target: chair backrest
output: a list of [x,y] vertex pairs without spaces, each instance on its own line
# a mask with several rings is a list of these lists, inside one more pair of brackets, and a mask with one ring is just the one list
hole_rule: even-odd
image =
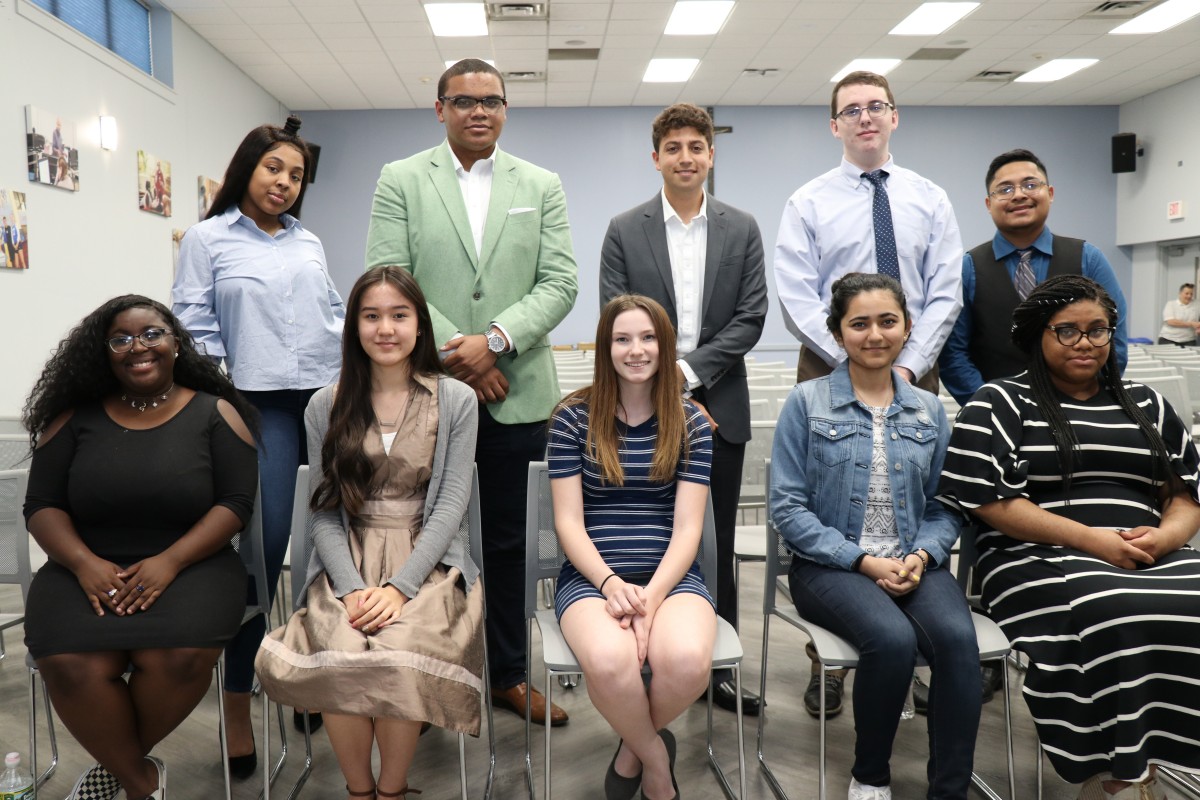
[[751,420],[752,437],[746,444],[745,448],[742,475],[742,495],[744,499],[761,497],[765,504],[765,475],[764,470],[765,462],[770,459],[776,427],[776,420],[765,421]]
[[1135,379],[1158,392],[1186,422],[1190,422],[1188,414],[1192,407],[1187,387],[1186,379],[1180,373],[1170,377],[1161,377],[1141,376]]
[[30,457],[29,438],[27,434],[11,433],[0,433],[0,469],[14,469],[23,462],[28,467],[27,459]]
[[32,575],[31,571],[29,549],[29,538],[23,518],[23,505],[26,492],[28,470],[0,470],[0,584],[21,585],[23,601],[27,594]]
[[777,580],[780,576],[786,574],[793,556],[785,547],[783,538],[774,526],[770,512],[770,485],[771,461],[769,457],[764,464],[764,484],[767,501],[767,508],[765,529],[766,543],[765,577],[763,610],[765,616],[774,613],[776,604]]
[[297,472],[291,521],[289,562],[291,566],[291,607],[293,611],[299,607],[306,579],[310,555],[311,544],[307,533],[310,495],[309,484],[309,465],[300,465]]
[[[538,585],[540,580],[557,578],[565,558],[555,530],[553,507],[547,462],[530,462],[528,469],[526,531],[525,588],[525,618],[531,618],[537,611]],[[717,561],[715,524],[710,495],[707,502],[699,556],[700,565],[709,594],[715,602],[717,598]]]
[[247,601],[247,619],[254,615],[249,612],[261,610],[264,615],[269,615],[268,588],[266,572],[261,509],[261,485],[256,495],[252,517],[242,530],[235,534],[231,542],[240,557],[248,577],[255,589],[257,601],[253,606]]

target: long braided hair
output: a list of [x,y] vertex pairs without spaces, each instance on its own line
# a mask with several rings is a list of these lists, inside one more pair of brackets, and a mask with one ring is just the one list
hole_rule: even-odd
[[[1077,275],[1062,275],[1051,278],[1037,286],[1014,310],[1011,337],[1015,346],[1029,357],[1029,377],[1032,396],[1054,439],[1059,463],[1064,482],[1064,493],[1069,494],[1079,441],[1058,400],[1043,354],[1042,338],[1051,318],[1060,310],[1076,302],[1094,301],[1103,309],[1110,327],[1117,327],[1118,314],[1116,304],[1103,288],[1091,279]],[[1114,349],[1110,342],[1108,357],[1098,376],[1101,387],[1107,389],[1131,421],[1137,424],[1155,456],[1152,477],[1157,482],[1164,473],[1168,482],[1175,476],[1168,451],[1160,433],[1151,420],[1130,395],[1121,379]]]

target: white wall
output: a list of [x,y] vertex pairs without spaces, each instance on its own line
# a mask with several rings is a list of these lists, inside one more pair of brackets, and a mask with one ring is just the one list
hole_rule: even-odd
[[[95,44],[78,44],[80,37],[47,19],[39,25],[29,19],[40,12],[16,0],[0,4],[0,49],[8,66],[0,108],[0,188],[27,193],[30,270],[0,270],[0,333],[5,344],[0,353],[0,416],[16,415],[50,352],[74,323],[111,296],[133,292],[168,302],[172,276],[172,228],[183,229],[197,221],[196,180],[200,173],[219,180],[235,148],[247,131],[263,122],[281,122],[286,113],[281,104],[177,19],[173,20],[174,88],[151,89],[130,75],[133,69]],[[24,106],[29,103],[74,123],[79,141],[81,192],[73,193],[27,181]],[[137,210],[136,153],[140,148],[172,163],[173,217],[167,218]],[[119,148],[111,153],[98,149],[98,116],[113,115],[119,123]]]
[[[1123,245],[1165,241],[1200,236],[1200,151],[1197,147],[1196,132],[1200,125],[1200,78],[1194,78],[1121,105],[1119,109],[1120,131],[1135,133],[1146,154],[1137,160],[1137,171],[1117,176],[1117,243]],[[1168,201],[1184,200],[1186,217],[1180,220],[1167,220]]]

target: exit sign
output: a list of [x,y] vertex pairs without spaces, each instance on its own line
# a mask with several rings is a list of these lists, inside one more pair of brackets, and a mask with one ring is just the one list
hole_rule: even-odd
[[1168,202],[1167,216],[1169,220],[1182,219],[1184,218],[1184,206],[1183,201],[1178,200]]

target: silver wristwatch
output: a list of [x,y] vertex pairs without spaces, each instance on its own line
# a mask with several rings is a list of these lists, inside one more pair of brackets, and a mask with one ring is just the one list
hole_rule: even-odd
[[486,336],[489,351],[498,355],[504,352],[506,348],[506,342],[505,338],[494,330],[489,329],[484,335]]

